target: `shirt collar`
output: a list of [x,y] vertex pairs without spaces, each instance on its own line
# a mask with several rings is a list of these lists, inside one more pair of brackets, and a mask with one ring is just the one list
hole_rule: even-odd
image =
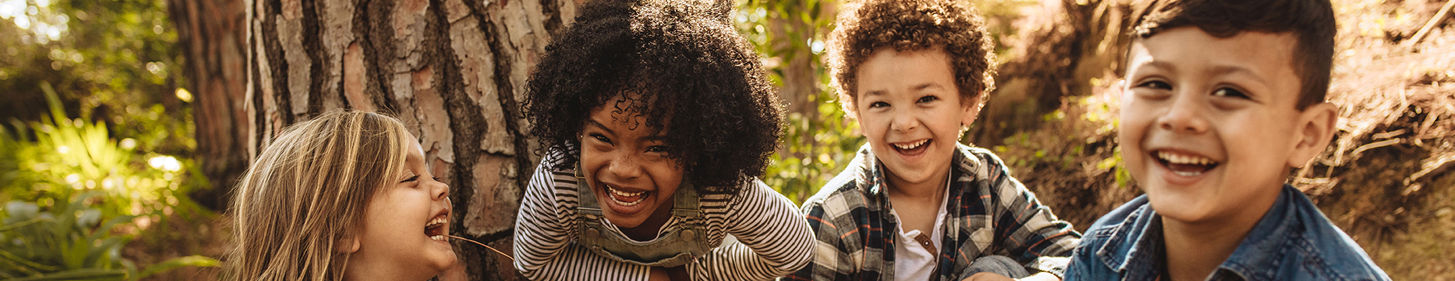
[[[1123,223],[1118,224],[1107,241],[1096,253],[1106,266],[1120,272],[1124,273],[1128,280],[1156,280],[1164,262],[1159,253],[1163,244],[1162,219],[1148,204],[1146,196],[1141,196],[1128,203],[1142,205],[1137,210],[1131,213]],[[1219,267],[1219,271],[1226,270],[1246,278],[1257,276],[1255,270],[1276,263],[1277,255],[1285,239],[1277,239],[1286,236],[1297,230],[1289,222],[1295,214],[1289,210],[1290,192],[1300,192],[1291,186],[1285,185],[1275,202],[1259,221],[1248,233],[1231,255]]]

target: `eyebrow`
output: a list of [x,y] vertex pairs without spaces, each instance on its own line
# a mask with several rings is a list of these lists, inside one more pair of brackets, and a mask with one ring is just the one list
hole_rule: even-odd
[[921,91],[930,88],[942,88],[944,87],[939,84],[934,82],[929,82],[925,83],[913,86],[912,89],[916,91]]
[[1211,73],[1215,76],[1220,76],[1232,74],[1241,73],[1261,84],[1265,85],[1269,84],[1259,74],[1251,69],[1234,66],[1221,65],[1212,67]]
[[589,119],[585,121],[587,121],[587,125],[595,126],[596,127],[607,132],[608,133],[613,135],[617,134],[612,130],[610,129],[598,122],[593,119]]

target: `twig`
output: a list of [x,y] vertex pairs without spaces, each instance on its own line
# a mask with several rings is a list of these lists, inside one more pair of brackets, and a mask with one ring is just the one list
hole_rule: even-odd
[[508,254],[503,253],[503,252],[479,242],[464,238],[456,236],[451,235],[447,235],[448,237],[473,243],[489,249],[509,259],[513,262],[515,261],[512,256]]
[[1455,0],[1447,0],[1447,3],[1437,12],[1435,16],[1428,21],[1407,43],[1410,46],[1417,44],[1428,34],[1430,30],[1447,16],[1455,5]]

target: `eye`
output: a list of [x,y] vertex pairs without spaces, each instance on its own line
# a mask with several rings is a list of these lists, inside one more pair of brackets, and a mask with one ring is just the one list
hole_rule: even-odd
[[596,133],[592,133],[588,136],[598,141],[609,144],[613,143],[611,141],[611,140],[603,135]]
[[888,107],[889,105],[888,103],[884,102],[874,102],[869,105],[869,108],[877,108]]
[[928,95],[922,97],[917,100],[918,103],[926,103],[938,100],[940,99],[939,97],[932,95]]
[[1242,92],[1236,89],[1224,87],[1225,88],[1219,88],[1215,90],[1212,94],[1213,96],[1222,97],[1230,97],[1246,99],[1252,99]]
[[1164,90],[1169,90],[1172,88],[1171,85],[1165,82],[1157,80],[1147,81],[1136,85],[1136,87],[1141,88],[1148,88]]
[[412,182],[418,180],[419,176],[418,175],[414,175],[400,182],[401,183]]
[[647,152],[656,153],[663,153],[667,152],[667,146],[659,145],[655,146],[651,146],[647,148]]

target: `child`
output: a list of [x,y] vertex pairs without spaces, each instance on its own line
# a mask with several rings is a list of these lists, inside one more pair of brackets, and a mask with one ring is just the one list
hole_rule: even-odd
[[233,213],[237,244],[230,255],[235,280],[425,280],[435,276],[454,265],[456,257],[446,236],[449,228],[450,205],[447,186],[433,179],[424,161],[422,150],[416,140],[398,120],[378,114],[357,112],[333,112],[291,126],[259,155],[238,186]]
[[[585,3],[575,24],[552,43],[529,84],[528,118],[545,154],[531,179],[516,222],[514,254],[516,268],[532,280],[641,280],[645,279],[704,280],[763,280],[785,275],[805,265],[810,258],[811,232],[791,203],[758,180],[777,141],[782,121],[780,107],[755,53],[728,23],[723,6],[678,0],[625,1],[598,0]],[[731,235],[741,243],[724,241]]]
[[1125,166],[1146,193],[1097,220],[1077,249],[1066,279],[1095,280],[1383,280],[1389,279],[1350,238],[1332,224],[1303,193],[1284,183],[1293,167],[1302,166],[1329,144],[1337,117],[1336,106],[1322,101],[1328,88],[1334,49],[1335,19],[1329,0],[1260,0],[1252,1],[1192,0],[1155,3],[1137,25],[1128,55],[1119,136]]
[[845,6],[829,41],[829,65],[842,102],[868,141],[848,167],[805,203],[803,209],[817,235],[815,263],[794,274],[796,280],[963,280],[972,277],[1001,277],[1057,280],[1079,236],[1068,222],[1059,220],[1012,176],[999,158],[985,149],[958,144],[966,127],[972,123],[992,87],[990,43],[980,18],[966,2],[951,0],[867,0]]

